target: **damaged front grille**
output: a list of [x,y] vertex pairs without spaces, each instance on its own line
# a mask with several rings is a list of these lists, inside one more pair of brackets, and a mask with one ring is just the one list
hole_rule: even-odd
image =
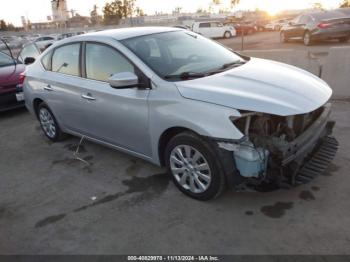
[[325,172],[328,167],[330,163],[334,158],[338,149],[339,144],[335,138],[331,136],[326,136],[323,140],[319,148],[315,152],[309,160],[302,166],[292,182],[292,184],[297,185],[307,183],[313,179],[320,174]]
[[336,153],[338,145],[337,141],[331,136],[335,122],[329,120],[331,109],[331,105],[328,104],[316,110],[306,114],[284,117],[259,113],[245,112],[240,119],[233,120],[233,122],[245,135],[244,139],[238,147],[233,148],[236,167],[240,175],[251,180],[255,180],[259,182],[276,182],[279,184],[286,184],[293,185],[308,181],[325,170]]

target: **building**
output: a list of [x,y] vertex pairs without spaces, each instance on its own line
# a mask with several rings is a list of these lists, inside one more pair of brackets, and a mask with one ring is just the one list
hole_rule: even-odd
[[68,20],[69,18],[69,13],[66,0],[51,0],[52,12],[52,18],[53,22],[64,22]]

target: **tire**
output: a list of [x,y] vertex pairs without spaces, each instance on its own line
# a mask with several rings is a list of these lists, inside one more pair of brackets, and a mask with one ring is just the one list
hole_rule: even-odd
[[304,34],[303,38],[303,42],[305,46],[311,46],[312,44],[312,40],[311,35],[309,31],[306,31]]
[[341,43],[343,43],[348,42],[350,38],[348,37],[342,37],[337,40]]
[[232,36],[233,35],[229,32],[227,30],[224,34],[224,38],[227,39],[231,38]]
[[218,197],[224,190],[226,182],[224,169],[219,157],[216,144],[210,142],[191,132],[184,132],[177,135],[170,140],[165,151],[165,160],[168,173],[170,174],[177,188],[186,195],[192,198],[203,201],[212,199]]
[[43,102],[38,106],[37,111],[37,116],[42,130],[47,138],[54,142],[56,142],[60,141],[64,138],[64,134],[61,130],[57,122],[57,121],[49,107],[48,107],[46,103]]
[[280,36],[280,42],[283,43],[287,43],[289,40],[286,36],[284,31],[281,31]]

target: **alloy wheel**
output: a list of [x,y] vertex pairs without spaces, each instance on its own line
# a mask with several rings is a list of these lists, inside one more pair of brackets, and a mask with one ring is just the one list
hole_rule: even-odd
[[304,44],[308,46],[310,43],[311,38],[310,40],[310,35],[307,31],[307,33],[305,33],[304,38]]
[[188,145],[180,145],[175,147],[172,151],[170,155],[170,168],[173,175],[176,180],[180,186],[189,191],[196,194],[205,192],[209,188],[211,181],[211,171],[208,162],[202,154],[196,149]]
[[41,125],[43,130],[48,137],[53,138],[56,136],[56,125],[53,117],[51,113],[45,108],[41,108],[39,112],[39,116],[40,122]]

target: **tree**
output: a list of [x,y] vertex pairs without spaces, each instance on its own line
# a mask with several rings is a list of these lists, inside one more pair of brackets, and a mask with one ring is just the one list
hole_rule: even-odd
[[99,16],[97,10],[98,9],[97,5],[94,5],[93,9],[90,14],[91,20],[91,24],[94,25],[98,24],[99,22]]
[[240,0],[230,0],[231,9],[235,6],[239,4],[240,2]]
[[341,3],[340,8],[345,8],[350,7],[350,0],[343,0],[343,3]]
[[118,24],[120,19],[122,18],[124,13],[124,9],[122,1],[114,0],[116,1],[114,1],[110,3],[106,3],[104,7],[103,8],[104,22],[106,25],[117,24]]
[[4,20],[0,20],[0,31],[7,31],[8,29],[6,22]]
[[140,17],[141,16],[145,16],[145,14],[143,10],[144,9],[139,8],[141,7],[136,7],[135,10],[135,15]]
[[182,7],[177,7],[173,10],[173,14],[180,14],[182,9]]
[[318,9],[323,10],[324,9],[321,3],[317,2],[316,1],[313,5],[314,10],[315,9]]

